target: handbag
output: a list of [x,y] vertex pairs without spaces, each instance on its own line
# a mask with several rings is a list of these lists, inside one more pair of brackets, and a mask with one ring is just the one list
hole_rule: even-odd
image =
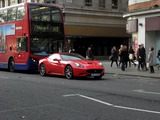
[[133,54],[129,54],[129,59],[131,60],[135,59],[134,58]]
[[150,63],[148,61],[146,67],[149,68],[150,67]]
[[113,59],[113,55],[111,55],[110,57],[109,55],[109,60],[112,60]]

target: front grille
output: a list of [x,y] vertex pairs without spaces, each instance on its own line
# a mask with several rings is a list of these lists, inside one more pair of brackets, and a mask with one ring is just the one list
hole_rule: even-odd
[[87,70],[88,73],[100,73],[104,70],[99,70],[96,69],[92,70]]

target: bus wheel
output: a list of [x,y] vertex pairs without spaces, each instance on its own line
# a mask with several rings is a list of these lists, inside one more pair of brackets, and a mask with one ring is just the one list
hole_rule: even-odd
[[45,76],[46,74],[46,69],[44,64],[41,64],[40,67],[39,71],[41,76]]
[[9,61],[9,70],[10,72],[14,72],[14,64],[15,66],[14,59],[12,57]]
[[67,67],[66,65],[65,72],[65,77],[68,79],[72,79],[73,77],[73,70],[71,66],[69,64]]

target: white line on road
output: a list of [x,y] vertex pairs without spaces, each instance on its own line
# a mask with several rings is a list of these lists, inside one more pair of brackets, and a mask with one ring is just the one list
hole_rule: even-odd
[[153,92],[145,91],[141,89],[139,90],[133,90],[133,91],[141,93],[152,94],[160,95],[160,93],[156,92]]
[[145,112],[148,113],[160,114],[160,112],[158,111],[154,111],[142,109],[128,107],[115,105],[110,103],[99,100],[94,98],[79,94],[69,94],[67,95],[63,95],[63,97],[70,97],[77,96],[91,100],[102,104],[116,108],[125,109],[135,111]]
[[63,95],[63,97],[68,97],[75,96],[79,96],[79,94],[69,94],[67,95]]
[[0,78],[4,79],[8,79],[8,77],[6,77],[0,76]]

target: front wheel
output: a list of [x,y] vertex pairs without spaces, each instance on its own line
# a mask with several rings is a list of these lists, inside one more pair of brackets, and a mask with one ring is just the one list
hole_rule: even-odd
[[8,68],[10,72],[14,72],[15,69],[14,68],[15,62],[14,64],[14,59],[12,57],[9,61],[9,65]]
[[65,77],[68,79],[72,79],[73,77],[73,70],[71,66],[69,64],[67,67],[66,65],[65,72]]
[[41,64],[40,67],[39,71],[41,76],[45,76],[46,74],[46,68],[44,64]]

